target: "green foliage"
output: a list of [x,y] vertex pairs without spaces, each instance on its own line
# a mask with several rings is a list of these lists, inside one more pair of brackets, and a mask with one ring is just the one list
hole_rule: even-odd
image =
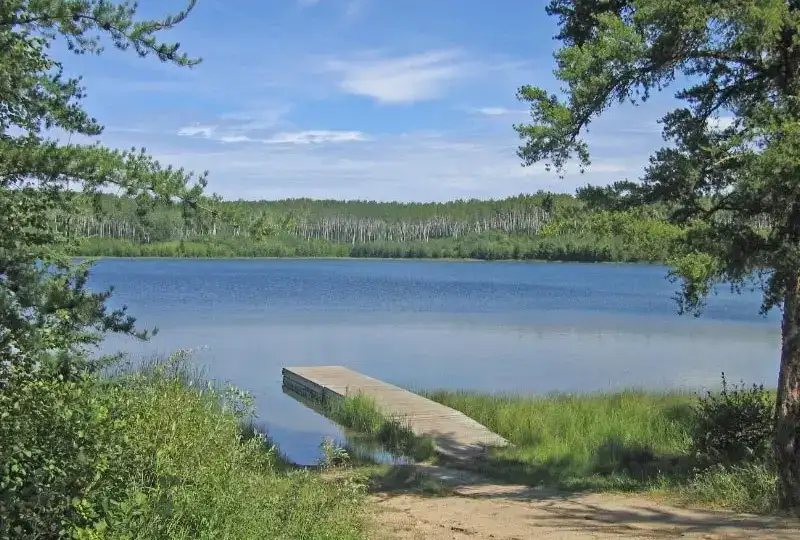
[[349,482],[331,483],[314,474],[302,471],[284,472],[274,451],[261,435],[242,436],[241,425],[251,412],[248,397],[232,388],[218,389],[187,373],[179,357],[164,365],[111,379],[86,378],[65,382],[50,378],[18,380],[0,395],[0,439],[14,442],[0,447],[0,536],[6,538],[164,538],[285,538],[332,539],[361,537],[360,507],[363,489]]
[[349,429],[365,434],[373,434],[378,432],[385,421],[385,417],[378,409],[373,398],[360,394],[356,394],[330,403],[326,413],[339,424]]
[[612,239],[627,247],[639,260],[662,261],[669,259],[678,247],[678,241],[683,238],[684,232],[682,228],[667,222],[657,216],[647,215],[644,209],[623,211],[593,211],[555,219],[543,227],[542,236],[557,236],[570,235],[574,237],[597,238],[600,245]]
[[570,195],[539,194],[524,195],[498,200],[453,201],[445,203],[412,203],[294,199],[274,201],[212,201],[218,219],[208,219],[207,214],[196,214],[188,220],[178,208],[155,201],[147,216],[141,217],[137,212],[137,202],[131,198],[102,195],[95,205],[82,201],[79,206],[82,210],[76,215],[52,214],[59,227],[69,229],[76,237],[107,236],[143,243],[204,237],[261,240],[286,234],[308,239],[320,239],[349,244],[380,240],[414,240],[450,237],[487,230],[499,230],[512,234],[535,232],[557,210],[567,209],[578,204]]
[[697,401],[695,413],[695,423],[692,436],[694,453],[705,462],[722,464],[743,463],[748,461],[765,462],[771,458],[771,443],[774,436],[774,427],[775,405],[774,394],[764,389],[763,385],[759,386],[729,385],[723,373],[721,392],[709,392]]
[[64,78],[64,66],[51,55],[50,46],[60,38],[74,54],[101,54],[103,38],[119,49],[133,49],[141,57],[153,55],[161,61],[192,67],[198,62],[178,52],[177,44],[162,43],[156,36],[182,22],[195,3],[191,0],[187,10],[160,20],[137,20],[135,6],[97,0],[63,0],[48,2],[29,0],[7,0],[0,5],[0,221],[0,357],[0,371],[15,363],[30,369],[54,350],[61,356],[60,375],[73,377],[85,350],[100,341],[103,332],[114,331],[145,337],[134,329],[133,321],[123,310],[107,312],[105,305],[108,293],[92,293],[85,288],[88,268],[72,266],[65,249],[71,242],[70,234],[52,220],[54,215],[70,215],[81,205],[88,208],[104,188],[115,187],[143,209],[153,201],[184,201],[189,209],[201,207],[205,178],[161,165],[142,150],[118,151],[95,144],[63,144],[49,136],[55,130],[91,137],[101,134],[103,127],[80,106],[85,93],[78,78]]
[[319,466],[326,470],[351,466],[351,457],[347,450],[335,443],[333,439],[326,436],[320,444],[320,448],[322,456],[319,460]]
[[69,537],[73,529],[91,522],[98,512],[96,506],[102,501],[110,502],[115,497],[127,498],[126,488],[132,483],[128,471],[120,470],[119,465],[126,462],[135,471],[145,467],[144,456],[130,453],[131,445],[124,435],[126,426],[117,416],[119,409],[115,394],[83,381],[64,381],[51,378],[15,379],[11,386],[0,393],[0,439],[5,441],[0,450],[0,532],[0,536],[22,538],[54,538]]

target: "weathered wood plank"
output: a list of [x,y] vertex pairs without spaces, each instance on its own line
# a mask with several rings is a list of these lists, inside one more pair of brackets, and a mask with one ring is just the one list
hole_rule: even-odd
[[283,383],[286,388],[312,401],[323,404],[332,398],[362,394],[373,398],[377,406],[385,415],[401,419],[419,436],[433,437],[438,452],[457,459],[473,459],[486,452],[489,447],[509,445],[506,440],[462,413],[396,386],[340,366],[283,367]]

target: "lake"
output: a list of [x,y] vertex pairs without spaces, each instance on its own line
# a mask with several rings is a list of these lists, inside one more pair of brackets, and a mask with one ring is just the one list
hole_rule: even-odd
[[779,350],[779,312],[759,316],[760,294],[733,295],[724,290],[711,299],[703,317],[678,316],[672,296],[677,287],[667,280],[663,266],[505,262],[330,260],[102,259],[93,270],[92,288],[116,287],[111,306],[127,305],[142,327],[159,327],[160,333],[147,344],[112,336],[103,346],[108,351],[125,350],[135,358],[182,348],[199,349],[193,356],[211,377],[232,382],[255,396],[259,418],[283,452],[299,463],[311,463],[319,456],[318,445],[324,436],[340,437],[339,428],[281,392],[281,367],[305,365],[343,365],[388,382],[414,388],[463,388],[492,392],[598,391],[625,388],[704,388],[717,385],[723,370],[730,379],[774,385]]

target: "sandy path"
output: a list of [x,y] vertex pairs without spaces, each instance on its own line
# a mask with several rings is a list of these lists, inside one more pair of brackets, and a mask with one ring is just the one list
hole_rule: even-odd
[[741,515],[725,512],[678,509],[646,499],[613,495],[566,496],[522,486],[496,485],[470,474],[433,467],[421,467],[426,473],[453,487],[453,495],[442,497],[403,493],[384,493],[373,496],[377,510],[375,539],[422,540],[481,540],[485,539],[502,540],[544,539],[563,540],[596,539],[697,539],[800,540],[800,520]]

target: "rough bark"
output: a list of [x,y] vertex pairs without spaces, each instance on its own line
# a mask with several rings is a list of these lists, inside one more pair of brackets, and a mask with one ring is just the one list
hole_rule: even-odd
[[776,418],[775,454],[779,473],[778,486],[779,501],[782,508],[800,516],[800,278],[796,277],[789,284],[783,307],[781,360],[779,371]]

